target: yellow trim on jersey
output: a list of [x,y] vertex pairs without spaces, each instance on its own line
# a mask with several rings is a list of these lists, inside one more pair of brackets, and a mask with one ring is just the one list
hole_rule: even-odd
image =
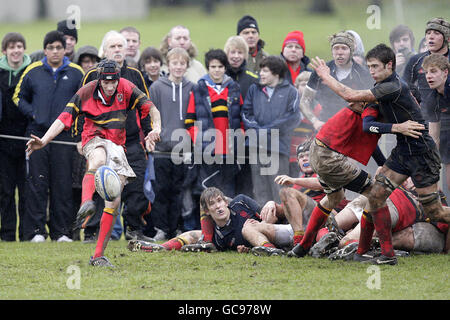
[[105,120],[94,120],[90,119],[95,123],[100,124],[103,124],[115,121],[119,121],[122,119],[116,118],[111,118],[113,119]]
[[85,75],[83,79],[83,81],[82,86],[86,85],[86,81],[89,77],[89,76],[92,72],[96,72],[97,69],[92,69],[88,71]]
[[20,100],[18,96],[20,91],[21,86],[24,77],[28,72],[36,67],[43,65],[43,62],[41,61],[37,61],[33,63],[32,63],[26,68],[21,77],[15,89],[14,94],[12,99],[15,105],[18,106]]
[[137,71],[140,76],[144,87],[146,91],[145,94],[148,96],[146,97],[150,97],[149,92],[144,79],[142,73],[137,69],[133,67],[128,66],[126,67],[132,70]]
[[224,111],[228,111],[228,107],[226,106],[217,106],[215,107],[214,107],[210,110],[212,110],[212,112]]
[[185,124],[193,123],[196,121],[193,119],[185,119]]
[[65,106],[67,107],[71,107],[75,109],[78,114],[79,112],[79,108],[73,103],[69,103]]

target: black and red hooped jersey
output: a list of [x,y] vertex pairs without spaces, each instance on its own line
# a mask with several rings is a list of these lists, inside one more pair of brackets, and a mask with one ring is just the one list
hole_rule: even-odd
[[66,106],[64,110],[58,118],[64,123],[66,130],[70,129],[71,125],[79,115],[84,114],[85,118],[82,135],[82,144],[83,146],[90,140],[96,136],[109,140],[118,145],[124,145],[126,141],[126,132],[125,128],[128,110],[137,109],[140,114],[141,119],[145,118],[149,113],[150,109],[153,105],[146,95],[128,80],[121,78],[116,91],[110,99],[105,98],[102,94],[98,80],[92,81],[79,89]]

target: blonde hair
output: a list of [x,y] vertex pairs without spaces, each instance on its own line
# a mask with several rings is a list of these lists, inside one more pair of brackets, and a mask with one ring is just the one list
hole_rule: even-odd
[[244,56],[246,60],[248,56],[249,49],[248,45],[243,37],[239,36],[232,36],[230,37],[229,37],[225,44],[224,49],[225,52],[228,56],[229,51],[233,48],[235,48],[244,52]]
[[422,64],[423,69],[427,69],[433,66],[437,67],[438,68],[443,71],[447,70],[450,71],[450,64],[447,57],[443,56],[442,54],[434,53],[425,58]]
[[189,67],[190,57],[188,53],[185,49],[181,48],[174,48],[170,50],[169,51],[166,56],[167,65],[172,57],[178,57],[183,59],[186,61],[187,67]]

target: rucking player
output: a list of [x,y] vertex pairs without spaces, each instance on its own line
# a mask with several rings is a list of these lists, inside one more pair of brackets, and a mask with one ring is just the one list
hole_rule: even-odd
[[[375,178],[376,182],[369,195],[369,211],[372,215],[365,214],[361,222],[361,233],[358,250],[355,259],[365,260],[361,256],[369,250],[372,233],[375,228],[380,239],[382,255],[371,260],[375,264],[397,264],[392,245],[391,222],[389,215],[389,211],[385,201],[390,194],[410,176],[416,188],[419,201],[422,205],[426,214],[431,220],[448,223],[450,219],[450,208],[442,206],[439,200],[438,185],[440,170],[440,159],[434,142],[426,129],[419,105],[413,96],[407,84],[401,80],[395,71],[396,62],[393,50],[381,43],[369,51],[365,57],[372,77],[376,83],[373,89],[367,90],[354,90],[338,82],[330,76],[330,72],[324,61],[318,58],[313,60],[313,67],[326,85],[347,101],[352,102],[361,101],[378,103],[369,108],[371,114],[365,120],[365,127],[371,132],[379,134],[386,133],[397,133],[397,144],[386,162]],[[408,123],[406,130],[400,134],[394,130],[399,123]],[[384,119],[384,123],[375,121],[378,115]]]

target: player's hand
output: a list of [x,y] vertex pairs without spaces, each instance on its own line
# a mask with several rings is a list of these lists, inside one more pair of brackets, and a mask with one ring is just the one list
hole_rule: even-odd
[[156,142],[159,142],[160,140],[160,134],[161,130],[159,129],[153,129],[153,130],[149,132],[147,136],[145,138],[145,142],[147,151],[151,152],[152,151],[155,149]]
[[391,129],[393,133],[400,133],[406,136],[410,136],[414,138],[418,138],[422,135],[421,130],[425,130],[425,126],[415,121],[409,120],[399,124],[393,124],[392,129]]
[[293,179],[290,177],[286,175],[279,175],[274,179],[275,183],[279,184],[280,185],[289,186],[294,184]]
[[237,252],[240,253],[248,253],[250,250],[250,248],[245,246],[246,245],[238,245],[237,248]]
[[266,222],[269,223],[275,223],[278,219],[276,215],[276,205],[274,201],[268,201],[263,207],[261,210],[261,219]]
[[44,142],[38,137],[32,134],[31,133],[31,138],[26,144],[27,147],[26,150],[27,155],[30,156],[33,152],[42,148],[45,146]]
[[319,120],[315,120],[317,121],[314,121],[313,126],[316,131],[319,131],[322,126],[323,126],[325,122]]
[[316,72],[318,76],[322,79],[323,79],[330,75],[330,68],[327,66],[325,61],[316,56],[316,58],[313,58],[311,62],[312,67]]

